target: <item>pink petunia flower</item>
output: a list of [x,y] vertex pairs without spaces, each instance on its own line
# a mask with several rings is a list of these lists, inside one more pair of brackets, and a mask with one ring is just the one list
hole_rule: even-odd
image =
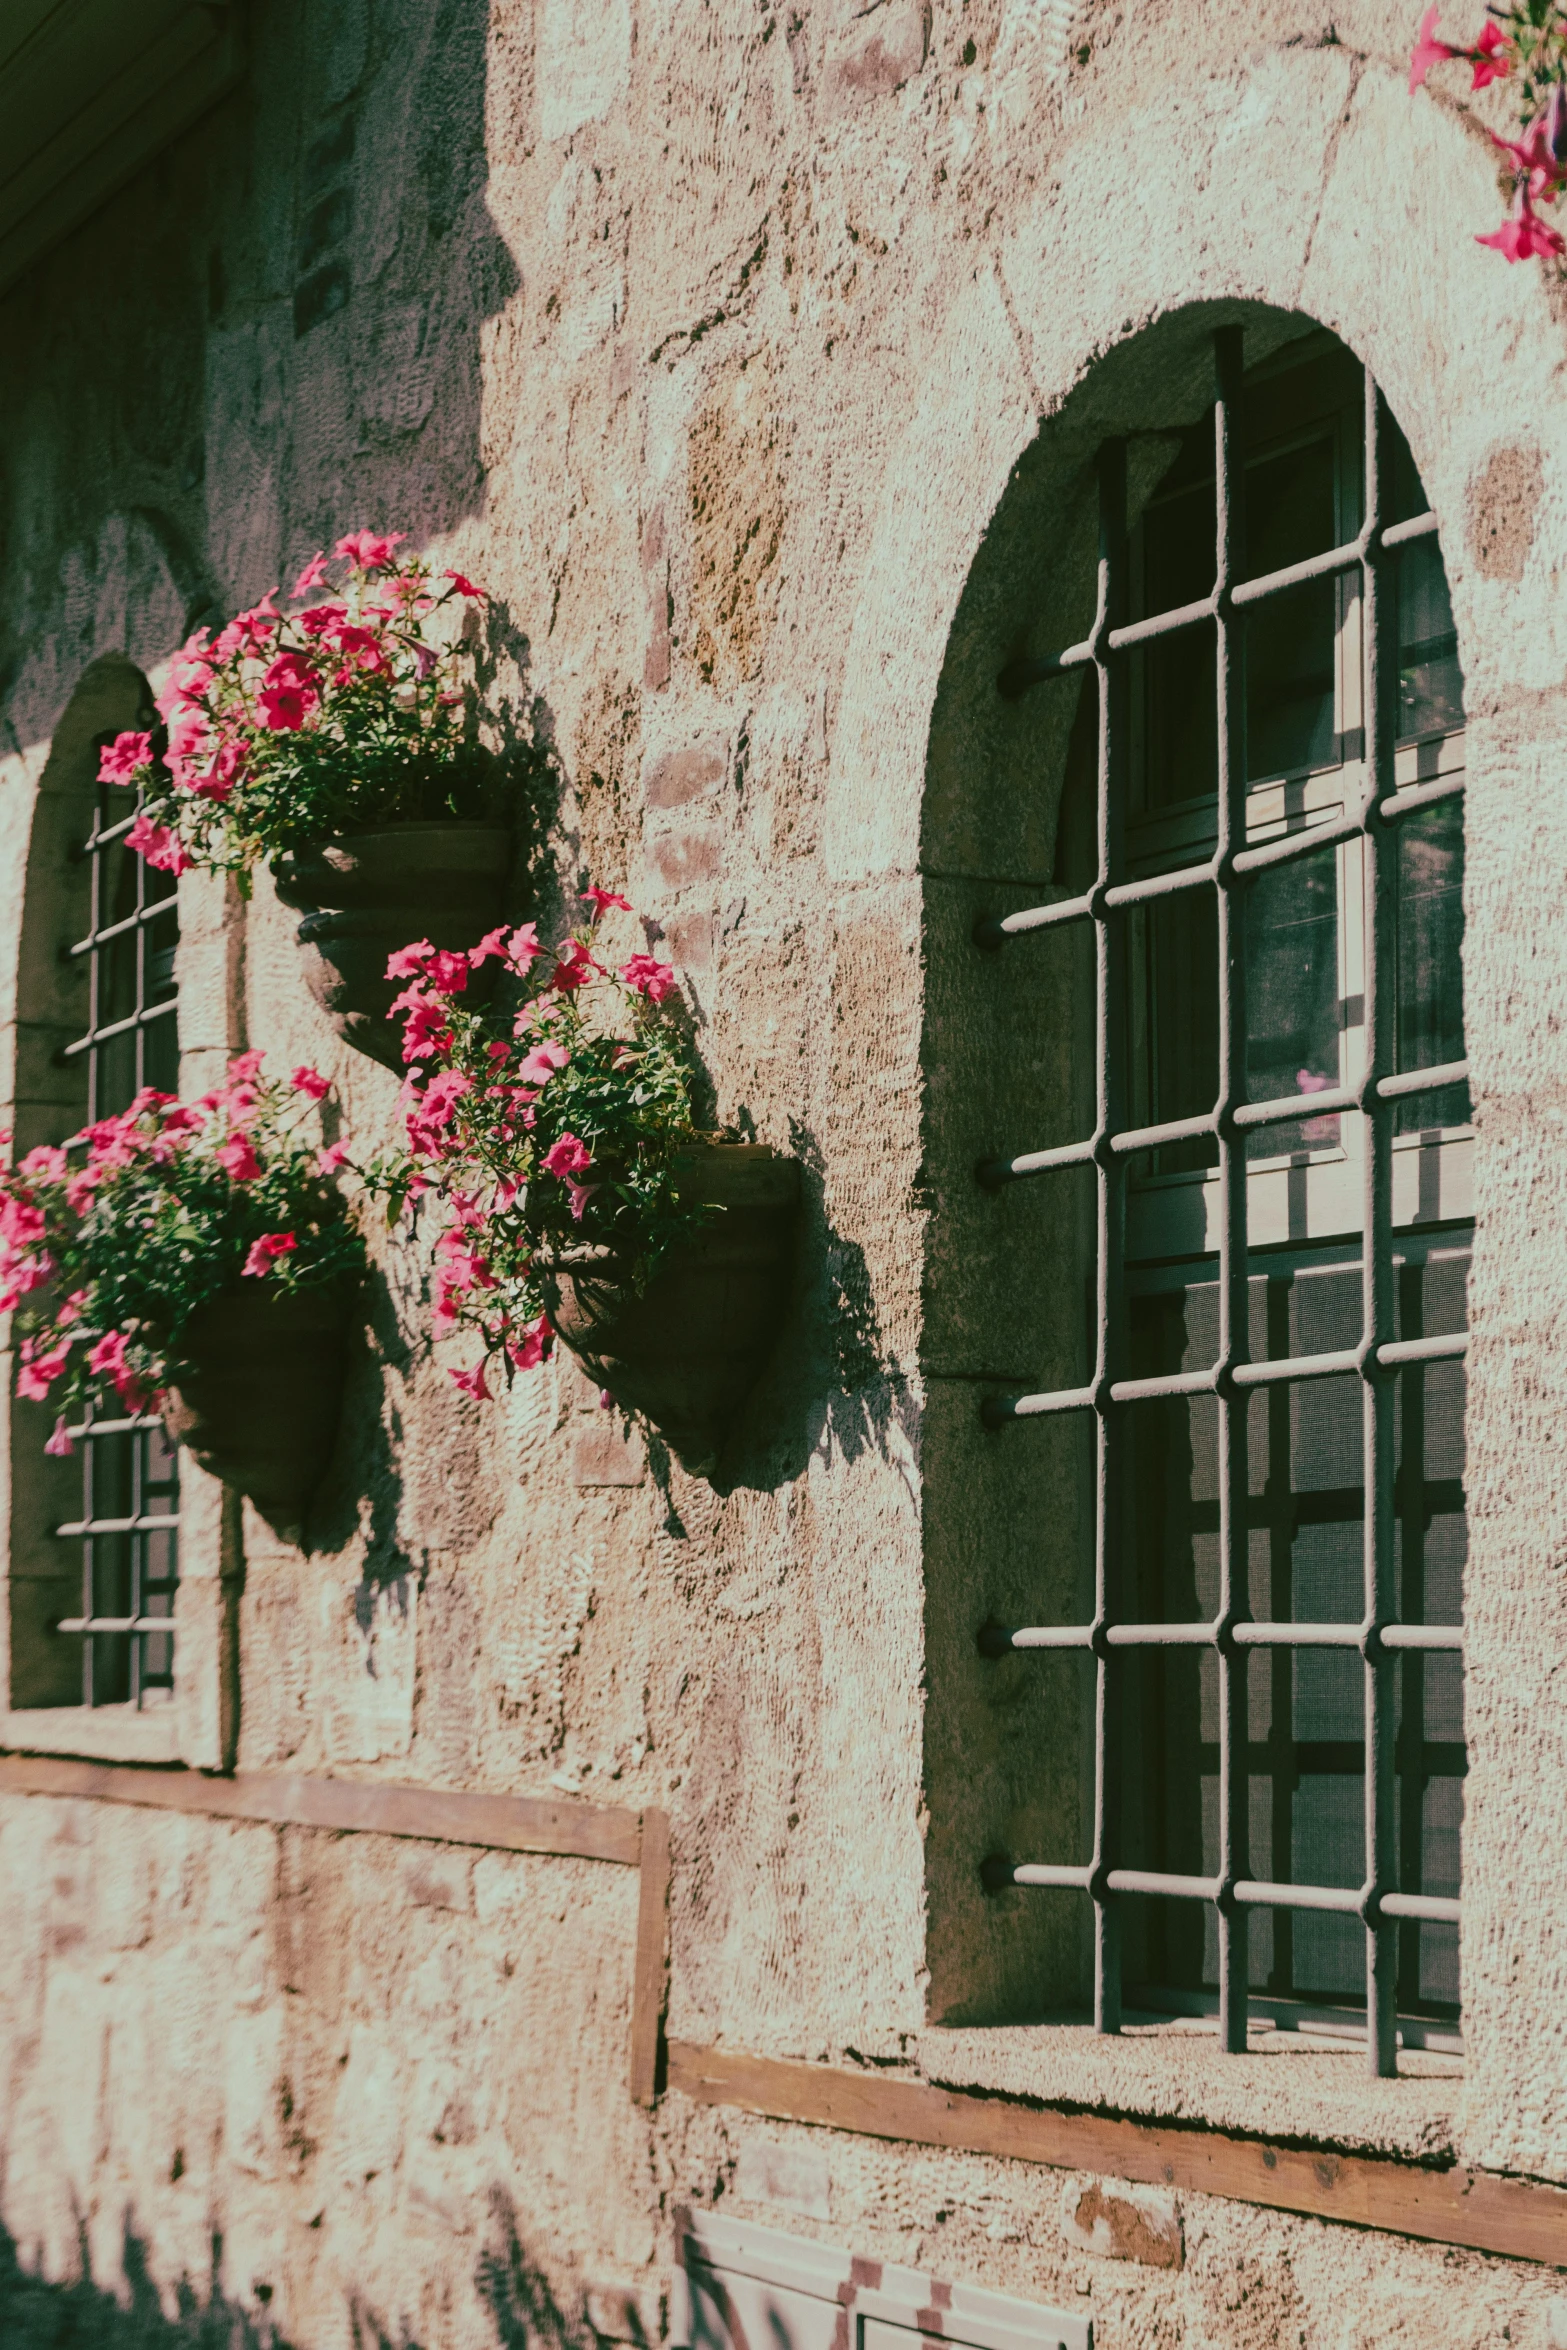
[[458,571],[448,570],[443,575],[457,593],[470,599],[485,600],[485,591],[479,588]]
[[601,969],[585,945],[575,939],[558,950],[559,959],[549,984],[558,993],[571,994],[589,982]]
[[1501,252],[1510,263],[1529,258],[1563,254],[1567,247],[1561,234],[1533,212],[1527,180],[1519,185],[1511,214],[1499,229],[1486,235],[1477,235],[1476,242]]
[[542,1163],[546,1171],[564,1180],[581,1174],[593,1163],[591,1154],[579,1138],[568,1131],[563,1133],[544,1155]]
[[140,770],[152,763],[152,740],[150,732],[125,731],[117,735],[114,741],[101,752],[97,779],[113,784],[130,785],[134,783]]
[[323,1147],[316,1155],[316,1170],[322,1176],[331,1176],[348,1162],[348,1146],[340,1142]]
[[356,533],[346,535],[336,543],[335,555],[348,560],[365,572],[373,572],[387,566],[394,549],[405,541],[407,534],[401,532],[379,537],[366,529]]
[[388,959],[385,974],[386,978],[410,977],[422,974],[428,959],[434,952],[431,942],[425,937],[395,952]]
[[648,954],[640,954],[630,958],[620,969],[619,975],[627,985],[657,1005],[676,983],[673,968],[662,964]]
[[57,1421],[54,1429],[43,1448],[45,1453],[52,1457],[68,1457],[74,1455],[74,1444],[63,1414]]
[[1465,53],[1472,64],[1472,94],[1486,87],[1494,80],[1506,77],[1512,71],[1513,59],[1506,35],[1494,20],[1488,20],[1478,38],[1474,50]]
[[594,885],[580,893],[583,901],[592,906],[594,919],[600,917],[606,910],[613,909],[632,911],[631,902],[622,895]]
[[564,1178],[570,1198],[571,1214],[574,1221],[581,1222],[587,1202],[602,1185],[596,1184],[581,1184],[568,1176]]
[[543,1085],[553,1072],[568,1065],[570,1056],[566,1047],[554,1040],[546,1039],[535,1046],[519,1065],[516,1074],[518,1081],[526,1085]]
[[470,1371],[452,1369],[448,1374],[458,1388],[478,1400],[490,1400],[491,1394],[486,1381],[486,1362],[482,1360]]
[[53,1384],[65,1370],[69,1359],[70,1341],[66,1340],[47,1352],[40,1352],[36,1341],[25,1341],[20,1351],[17,1385],[18,1394],[30,1400],[45,1401]]
[[290,592],[292,600],[305,596],[321,583],[328,570],[328,559],[324,552],[318,552],[303,569]]
[[251,1246],[242,1268],[242,1276],[265,1277],[281,1257],[296,1250],[298,1245],[296,1235],[291,1231],[261,1235]]
[[425,970],[427,979],[436,990],[447,995],[462,993],[466,990],[470,974],[469,956],[463,951],[436,950],[427,959]]
[[1440,13],[1439,6],[1434,5],[1428,8],[1421,21],[1416,44],[1412,53],[1408,87],[1410,95],[1419,90],[1432,67],[1459,54],[1458,50],[1435,36]]
[[323,1099],[330,1090],[331,1081],[312,1067],[303,1065],[294,1069],[291,1076],[291,1086],[316,1101]]
[[156,825],[143,813],[138,816],[126,834],[126,844],[142,856],[149,865],[177,876],[191,869],[192,861],[177,836],[169,829]]
[[88,1368],[94,1372],[110,1376],[121,1400],[133,1411],[140,1411],[148,1401],[147,1392],[140,1376],[126,1358],[127,1342],[123,1333],[111,1332],[101,1337],[88,1356]]
[[547,1313],[541,1313],[535,1322],[524,1326],[520,1337],[508,1339],[505,1350],[513,1364],[519,1371],[534,1368],[547,1359],[552,1349],[555,1334]]
[[248,1137],[238,1134],[230,1137],[215,1152],[215,1157],[235,1182],[247,1182],[258,1178],[262,1171],[261,1164]]
[[346,617],[347,606],[329,602],[305,609],[295,616],[297,625],[309,636],[319,636],[335,629]]

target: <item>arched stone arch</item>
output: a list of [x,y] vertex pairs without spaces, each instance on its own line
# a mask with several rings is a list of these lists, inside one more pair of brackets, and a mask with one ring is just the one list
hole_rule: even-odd
[[[1561,327],[1549,275],[1502,266],[1473,240],[1497,204],[1492,153],[1481,127],[1344,48],[1264,51],[1207,77],[1174,61],[1153,105],[1129,108],[1112,143],[1096,133],[1057,151],[994,255],[961,291],[886,473],[837,701],[824,842],[844,920],[859,903],[925,940],[923,1022],[905,1082],[927,1104],[921,1146],[878,1173],[910,1201],[903,1241],[924,1253],[918,1315],[882,1316],[903,1360],[921,1363],[920,1440],[927,1565],[934,1483],[974,1471],[939,1390],[972,1396],[972,1361],[999,1332],[945,1329],[932,1314],[941,1252],[973,1249],[972,1137],[950,1132],[940,1071],[997,1032],[982,959],[945,964],[935,942],[1006,885],[1049,880],[1049,791],[1026,814],[953,786],[955,773],[988,774],[1000,718],[979,708],[998,636],[1052,625],[1057,556],[1089,524],[1082,499],[1061,489],[1113,418],[1098,403],[1134,376],[1098,364],[1143,336],[1172,369],[1165,390],[1180,406],[1183,316],[1200,344],[1223,317],[1278,313],[1327,326],[1373,368],[1408,439],[1441,529],[1470,711],[1466,988],[1477,1127],[1477,1242],[1472,1278],[1469,1779],[1464,1960],[1468,2033],[1490,2059],[1479,2159],[1530,2167],[1561,2124],[1544,2079],[1567,2080],[1567,2025],[1550,1990],[1562,1964],[1551,1889],[1567,1868],[1567,1826],[1522,1825],[1513,1727],[1532,1702],[1548,1710],[1549,1661],[1567,1651],[1567,1594],[1549,1562],[1567,1554],[1567,1482],[1544,1472],[1549,1427],[1567,1409],[1567,1345],[1537,1370],[1551,1330],[1567,1335],[1567,1261],[1538,1237],[1567,1223],[1567,1170],[1552,1121],[1567,1104],[1567,975],[1536,944],[1556,927],[1566,854],[1567,610],[1552,590],[1567,470]],[[1069,1949],[1003,1950],[953,1878],[934,1822],[926,1835],[929,2004],[934,2013],[1023,2013],[1028,1988],[1071,1974]],[[926,1582],[927,1767],[935,1739],[954,1778],[978,1781],[986,1739],[960,1707],[940,1719],[943,1628]],[[961,1639],[972,1655],[972,1601],[985,1567],[983,1514],[970,1481],[944,1573],[966,1595]],[[1536,507],[1507,519],[1505,559],[1496,559],[1488,484],[1515,476],[1538,486]],[[1024,719],[1012,753],[1050,771],[1064,737],[1043,710]],[[883,1245],[888,1301],[906,1301],[905,1248]],[[1022,527],[1034,480],[1053,513],[1036,538]],[[994,1080],[1025,1039],[1006,1036]]]

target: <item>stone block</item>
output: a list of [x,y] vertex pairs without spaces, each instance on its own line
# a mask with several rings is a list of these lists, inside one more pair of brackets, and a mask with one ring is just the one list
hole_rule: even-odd
[[579,1489],[638,1486],[645,1477],[645,1455],[640,1432],[633,1426],[627,1427],[609,1413],[600,1413],[600,1425],[584,1425],[574,1436],[572,1454],[572,1482]]
[[888,0],[856,20],[834,43],[827,60],[825,84],[826,102],[831,111],[845,110],[894,92],[922,70],[928,51],[931,22],[930,0]]
[[753,2137],[742,2141],[733,2190],[742,2199],[783,2207],[823,2221],[830,2219],[828,2164],[824,2155],[816,2146],[785,2144],[769,2138]]
[[1156,2269],[1180,2270],[1184,2262],[1183,2228],[1175,2197],[1163,2190],[1121,2183],[1090,2182],[1068,2186],[1063,2200],[1062,2235],[1070,2247],[1106,2258],[1136,2262]]
[[710,796],[721,788],[728,770],[729,746],[724,738],[710,738],[702,742],[664,754],[650,761],[644,771],[644,790],[648,807],[661,810],[681,806],[696,798]]
[[723,850],[723,832],[720,824],[690,824],[683,829],[655,836],[648,845],[649,859],[660,882],[670,891],[677,891],[712,878],[719,871]]
[[592,8],[583,8],[574,0],[546,0],[540,14],[537,61],[541,130],[546,141],[567,138],[587,123],[604,118],[625,89],[631,66],[632,28],[630,0],[601,0]]

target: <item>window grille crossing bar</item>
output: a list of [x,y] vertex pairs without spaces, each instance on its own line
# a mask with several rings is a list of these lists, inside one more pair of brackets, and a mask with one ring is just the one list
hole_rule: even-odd
[[160,1004],[152,1005],[92,1031],[81,1039],[74,1040],[63,1048],[65,1059],[71,1059],[90,1053],[121,1036],[144,1030],[153,1023],[177,1013],[177,1003],[172,999]]
[[[1463,1653],[1460,1626],[1398,1623],[1394,1377],[1402,1369],[1463,1359],[1468,1334],[1396,1337],[1393,1182],[1396,1105],[1467,1081],[1468,1060],[1396,1070],[1395,861],[1400,820],[1461,797],[1462,772],[1399,787],[1395,764],[1400,684],[1395,551],[1437,533],[1433,513],[1390,523],[1385,412],[1369,369],[1362,378],[1363,520],[1356,537],[1322,555],[1246,580],[1240,328],[1215,336],[1214,473],[1216,544],[1212,594],[1141,620],[1128,620],[1124,440],[1107,440],[1099,455],[1100,539],[1095,623],[1088,637],[1058,654],[1012,666],[997,683],[1009,699],[1040,681],[1091,667],[1098,701],[1097,873],[1086,892],[975,924],[979,948],[1086,921],[1093,927],[1095,978],[1095,1126],[1084,1141],[982,1161],[975,1172],[985,1186],[1088,1165],[1095,1171],[1096,1330],[1093,1372],[1081,1388],[983,1399],[986,1426],[1084,1411],[1094,1414],[1096,1507],[1093,1618],[1087,1625],[984,1627],[978,1646],[990,1658],[1024,1650],[1087,1652],[1094,1659],[1093,1857],[1087,1866],[990,1857],[981,1869],[985,1885],[1087,1890],[1094,1908],[1094,2013],[1099,2032],[1121,2029],[1120,1899],[1135,1894],[1212,1903],[1217,1916],[1220,2036],[1227,2050],[1244,2051],[1250,2010],[1247,1913],[1260,1908],[1358,1916],[1364,1923],[1368,2063],[1374,2075],[1396,2070],[1397,1921],[1454,1924],[1458,1900],[1398,1890],[1396,1657]],[[1353,841],[1362,844],[1364,1069],[1357,1083],[1257,1103],[1246,1100],[1245,903],[1251,877]],[[1365,753],[1359,806],[1249,846],[1242,613],[1314,581],[1348,577],[1358,593]],[[1275,1649],[1359,1651],[1362,1671],[1365,1883],[1357,1887],[1253,1881],[1248,1874],[1248,1655]],[[1360,1622],[1249,1621],[1249,1397],[1253,1391],[1332,1377],[1358,1380],[1364,1480]],[[1315,1354],[1249,1360],[1247,1134],[1344,1112],[1363,1119],[1359,1344]],[[1114,1657],[1136,1649],[1210,1649],[1218,1673],[1218,1869],[1211,1878],[1123,1867],[1119,1855],[1122,1682]],[[1122,1490],[1128,1465],[1126,1411],[1134,1403],[1210,1394],[1216,1399],[1219,1604],[1212,1622],[1121,1622]],[[1217,838],[1206,860],[1151,877],[1129,878],[1123,864],[1130,653],[1201,624],[1214,629],[1217,730]],[[1125,1188],[1134,1155],[1207,1136],[1216,1141],[1218,1353],[1206,1369],[1136,1379],[1126,1376]],[[1203,888],[1215,891],[1218,958],[1218,1077],[1213,1111],[1132,1129],[1122,1122],[1127,918],[1134,909]]]
[[[1398,789],[1380,801],[1342,818],[1302,826],[1274,840],[1237,848],[1228,862],[1231,873],[1243,877],[1309,856],[1348,840],[1361,838],[1371,823],[1387,824],[1463,795],[1466,778],[1461,774]],[[975,927],[975,944],[990,949],[1035,932],[1094,918],[1096,903],[1118,910],[1217,884],[1221,877],[1217,860],[1212,859],[1171,872],[1119,883],[1101,894],[1091,893],[981,921]]]
[[[1298,1647],[1364,1649],[1378,1641],[1389,1650],[1420,1652],[1463,1652],[1463,1632],[1460,1626],[1388,1625],[1379,1627],[1333,1622],[1274,1622],[1243,1620],[1228,1626],[1221,1622],[1113,1624],[1102,1635],[1109,1647],[1216,1645],[1227,1636],[1238,1648]],[[1096,1634],[1093,1625],[1008,1628],[992,1625],[984,1629],[979,1643],[982,1654],[995,1657],[1016,1649],[1082,1650],[1095,1646]]]
[[68,951],[72,957],[79,957],[130,934],[141,926],[170,917],[174,910],[174,903],[171,899],[155,900],[144,906],[73,943]]

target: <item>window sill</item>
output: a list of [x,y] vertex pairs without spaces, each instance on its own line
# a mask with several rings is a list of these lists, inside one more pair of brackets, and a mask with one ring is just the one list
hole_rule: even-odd
[[1085,2022],[931,2028],[919,2033],[910,2052],[922,2076],[939,2087],[991,2090],[1109,2115],[1159,2122],[1192,2123],[1223,2131],[1437,2163],[1452,2159],[1464,2075],[1463,2058],[1422,2050],[1400,2051],[1397,2078],[1379,2082],[1368,2075],[1363,2043],[1314,2037],[1302,2031],[1254,2030],[1246,2057],[1223,2054],[1213,2024],[1175,2017],[1129,2023],[1119,2037],[1099,2037]]
[[117,1706],[94,1708],[39,1708],[0,1712],[0,1751],[70,1756],[99,1761],[151,1764],[175,1764],[181,1761],[177,1707],[170,1705],[148,1712]]

